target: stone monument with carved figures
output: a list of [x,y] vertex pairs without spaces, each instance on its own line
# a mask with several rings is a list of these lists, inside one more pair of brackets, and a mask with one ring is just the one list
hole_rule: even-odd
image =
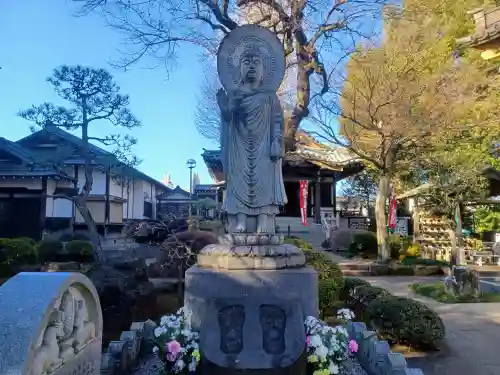
[[271,31],[256,25],[244,25],[233,30],[222,40],[217,57],[219,78],[223,87],[216,95],[221,114],[221,148],[223,168],[227,186],[227,194],[223,206],[228,216],[227,235],[219,238],[219,243],[206,246],[198,256],[198,263],[185,273],[185,305],[191,312],[192,326],[200,331],[200,345],[204,356],[202,374],[235,374],[249,371],[253,374],[305,374],[305,335],[304,320],[306,316],[317,316],[318,310],[317,272],[306,265],[303,252],[293,245],[285,244],[283,236],[275,233],[275,216],[286,202],[281,165],[283,154],[283,112],[276,92],[284,76],[285,58],[281,42]]

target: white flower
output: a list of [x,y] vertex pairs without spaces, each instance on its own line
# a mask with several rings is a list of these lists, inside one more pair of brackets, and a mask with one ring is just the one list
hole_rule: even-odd
[[197,367],[197,364],[196,359],[194,359],[189,363],[188,368],[190,372],[195,372]]
[[155,337],[158,337],[167,332],[167,329],[164,327],[157,327],[156,329],[155,327],[154,333]]
[[160,325],[163,326],[167,325],[168,321],[169,323],[170,317],[168,316],[162,316],[160,320]]
[[310,342],[311,346],[316,347],[318,347],[322,345],[322,341],[320,337],[317,335],[314,335],[310,336]]
[[337,318],[345,320],[350,320],[354,319],[355,315],[354,314],[351,310],[344,308],[337,311]]
[[159,351],[159,347],[158,346],[154,346],[153,349],[153,353],[157,353]]
[[175,368],[179,370],[177,371],[182,371],[182,370],[185,366],[185,364],[183,360],[182,359],[178,359],[180,360],[177,360],[175,364]]
[[328,370],[329,370],[330,374],[339,374],[339,366],[333,362],[330,362]]
[[326,346],[322,345],[319,345],[315,350],[315,354],[319,357],[326,357],[328,354],[328,350]]

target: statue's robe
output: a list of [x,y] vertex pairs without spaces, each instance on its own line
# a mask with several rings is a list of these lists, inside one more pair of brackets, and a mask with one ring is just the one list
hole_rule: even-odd
[[234,113],[229,122],[222,120],[221,127],[221,159],[227,187],[226,197],[223,208],[230,215],[241,213],[252,216],[261,214],[274,215],[279,213],[279,207],[287,203],[282,174],[282,157],[271,160],[271,146],[274,139],[281,143],[283,138],[284,120],[280,102],[276,93],[258,91],[244,96],[238,113]]

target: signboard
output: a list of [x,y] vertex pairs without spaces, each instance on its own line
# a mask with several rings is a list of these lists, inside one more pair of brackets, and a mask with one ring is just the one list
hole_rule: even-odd
[[369,225],[369,223],[366,217],[349,217],[348,220],[348,227],[351,229],[368,229]]
[[300,180],[299,185],[300,183],[300,208],[302,224],[307,227],[307,213],[308,191],[308,181],[306,180]]
[[408,231],[408,226],[409,218],[407,217],[398,217],[396,221],[396,224],[394,230],[394,234],[402,236],[408,236],[409,230]]

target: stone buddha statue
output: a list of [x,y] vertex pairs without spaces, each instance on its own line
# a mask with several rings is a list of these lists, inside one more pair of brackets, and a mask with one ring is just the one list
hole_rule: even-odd
[[[274,50],[260,40],[251,40],[235,48],[231,56],[237,77],[233,86],[218,90],[217,99],[221,114],[221,158],[228,192],[222,208],[228,214],[228,232],[233,233],[245,233],[249,232],[266,233],[274,233],[274,216],[279,212],[279,208],[287,202],[282,173],[283,141],[284,123],[283,112],[275,89],[265,81],[273,78],[273,56]],[[257,226],[249,227],[249,218],[253,218]]]

